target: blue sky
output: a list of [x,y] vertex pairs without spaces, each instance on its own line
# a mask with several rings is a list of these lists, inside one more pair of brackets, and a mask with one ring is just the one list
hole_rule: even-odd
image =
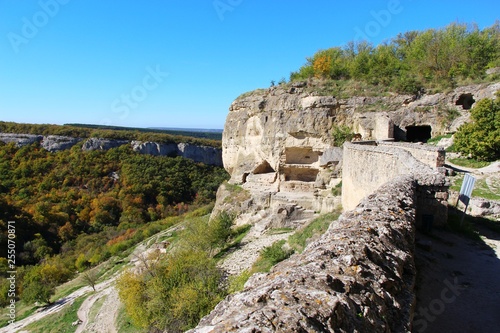
[[243,92],[269,86],[272,79],[277,82],[305,63],[305,58],[314,54],[317,50],[335,46],[342,46],[355,39],[364,38],[376,45],[404,31],[443,27],[452,22],[477,23],[481,29],[490,26],[500,18],[500,2],[496,0],[471,1],[391,0],[363,1],[231,0],[0,0],[0,120],[30,123],[85,123],[140,127],[222,128],[231,102]]

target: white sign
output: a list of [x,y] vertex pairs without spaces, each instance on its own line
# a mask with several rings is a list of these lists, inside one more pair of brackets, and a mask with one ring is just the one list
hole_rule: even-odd
[[459,200],[466,205],[468,205],[473,189],[475,184],[476,178],[467,173],[464,176],[463,182],[461,188],[459,196]]

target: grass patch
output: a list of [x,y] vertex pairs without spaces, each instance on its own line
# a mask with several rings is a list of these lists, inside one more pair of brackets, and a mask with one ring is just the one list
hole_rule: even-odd
[[268,231],[267,234],[271,235],[275,235],[289,233],[293,231],[294,229],[292,228],[287,227],[283,228],[275,228]]
[[[472,197],[477,197],[486,199],[491,200],[500,200],[500,181],[496,179],[491,180],[491,188],[487,183],[486,179],[478,179],[475,183],[473,192],[472,193]],[[452,181],[453,183],[450,189],[459,192],[461,188],[463,181],[463,177],[455,177]]]
[[76,331],[77,327],[73,327],[72,324],[74,322],[78,319],[77,312],[81,305],[85,299],[85,297],[80,297],[74,301],[71,305],[67,306],[59,312],[49,315],[42,319],[27,326],[26,330],[33,332],[42,333],[71,333]]
[[108,296],[107,295],[105,296],[99,298],[99,299],[95,301],[90,310],[88,315],[89,321],[90,322],[92,322],[96,320],[96,316],[97,316],[104,303]]
[[236,247],[240,244],[242,240],[247,234],[251,228],[251,225],[245,225],[232,229],[231,232],[229,240],[226,244],[214,257],[214,259],[219,260],[225,256],[229,250],[230,250]]
[[454,135],[452,134],[447,134],[445,135],[440,135],[430,139],[427,142],[427,144],[433,145],[437,145],[437,142],[438,144],[440,140],[445,138],[448,139],[452,137]]
[[335,212],[326,214],[319,217],[315,219],[303,228],[299,229],[296,233],[289,237],[288,243],[294,250],[300,253],[302,252],[308,243],[309,240],[322,234],[327,230],[332,221],[336,220],[340,215],[340,210]]
[[456,165],[469,168],[480,168],[488,166],[490,162],[483,161],[479,161],[474,159],[464,158],[452,158],[448,159],[448,161]]
[[332,195],[335,196],[340,196],[342,193],[342,181],[337,184],[337,185],[332,188]]
[[232,294],[233,293],[243,290],[245,284],[253,273],[249,270],[244,270],[243,272],[236,276],[230,276],[229,279],[228,293]]
[[226,182],[223,183],[224,188],[231,194],[224,199],[224,203],[243,202],[251,197],[249,192],[241,186],[236,184],[231,184],[226,181]]
[[255,90],[246,92],[240,95],[235,99],[239,100],[237,99],[242,99],[248,97],[252,95],[264,95],[266,93],[267,89],[257,89]]
[[255,263],[253,264],[251,272],[253,273],[258,272],[268,272],[273,266],[282,261],[288,258],[293,252],[293,250],[284,248],[286,241],[284,240],[274,242],[271,246],[263,248],[259,257]]
[[56,291],[54,295],[51,299],[53,301],[59,300],[60,299],[66,297],[72,293],[88,285],[82,280],[78,278],[70,281],[56,288]]
[[289,249],[285,248],[286,240],[281,240],[274,243],[270,246],[262,249],[259,257],[249,270],[245,270],[239,275],[230,277],[229,280],[228,292],[231,293],[237,292],[243,289],[244,285],[247,281],[254,273],[269,272],[272,267],[278,263],[290,257],[293,253],[293,249]]

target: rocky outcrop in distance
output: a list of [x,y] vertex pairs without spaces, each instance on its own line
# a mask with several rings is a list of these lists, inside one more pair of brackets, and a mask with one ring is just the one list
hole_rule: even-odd
[[66,136],[62,136],[52,135],[47,136],[27,134],[0,133],[0,141],[1,141],[7,144],[13,142],[19,147],[36,143],[40,143],[41,147],[47,150],[52,152],[69,149],[83,139],[79,138],[75,138]]
[[[187,158],[197,162],[204,163],[209,165],[222,166],[222,152],[220,148],[182,143],[163,143],[134,141],[97,138],[87,138],[82,145],[82,151],[103,150],[107,150],[129,144],[131,145],[133,150],[139,153],[157,156],[167,156],[174,157],[179,156]],[[25,134],[0,133],[0,141],[7,143],[13,142],[19,147],[36,143],[39,143],[41,147],[49,151],[54,152],[69,149],[85,139],[65,136],[48,135],[48,136]]]
[[170,156],[172,157],[179,156],[190,159],[196,162],[199,162],[210,165],[222,166],[222,149],[208,146],[200,146],[187,143],[162,143],[150,142],[132,141],[131,143],[133,150],[139,153],[157,156]]

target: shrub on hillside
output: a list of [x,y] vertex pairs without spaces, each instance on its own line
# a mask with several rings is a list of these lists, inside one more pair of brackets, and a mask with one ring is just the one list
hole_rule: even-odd
[[500,158],[500,90],[495,100],[489,99],[480,100],[471,110],[471,116],[472,122],[465,124],[460,127],[455,135],[454,143],[455,149],[463,154],[468,155],[478,160],[489,161],[493,161]]

